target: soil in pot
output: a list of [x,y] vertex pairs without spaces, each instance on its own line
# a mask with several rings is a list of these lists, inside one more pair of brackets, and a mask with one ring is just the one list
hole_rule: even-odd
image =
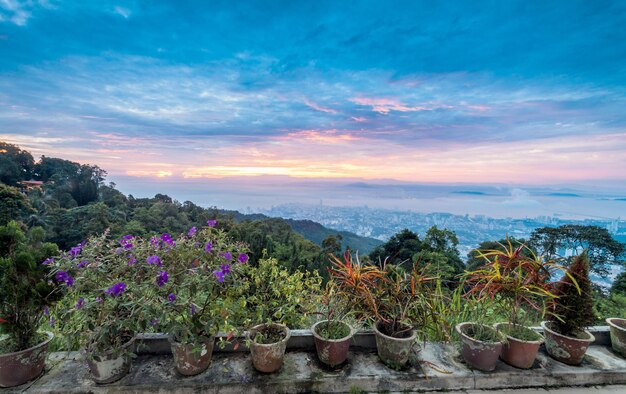
[[412,348],[416,338],[417,334],[410,326],[404,325],[397,326],[395,331],[392,330],[393,325],[378,321],[373,326],[375,334],[378,356],[386,365],[394,369],[403,369],[409,360]]
[[318,357],[321,362],[332,367],[335,367],[344,363],[347,358],[351,339],[353,335],[353,330],[348,324],[340,321],[320,321],[312,326],[312,331],[314,338]]
[[[3,354],[0,354],[0,387],[11,387],[20,385],[30,381],[41,375],[45,367],[48,345],[53,337],[53,333],[43,333],[35,340],[40,342],[27,349],[20,351]],[[2,339],[0,344],[6,340]]]
[[506,340],[503,344],[502,351],[499,357],[508,364],[518,368],[527,369],[532,367],[540,347],[543,342],[543,337],[534,331],[526,327],[517,325],[511,325],[507,323],[499,323],[495,327],[506,336]]
[[493,371],[495,368],[502,349],[502,335],[493,327],[481,324],[467,322],[456,325],[456,330],[461,339],[461,353],[464,359],[472,368],[484,371]]
[[612,342],[612,349],[623,357],[626,357],[626,319],[618,318],[609,318],[605,320],[609,326],[610,330],[611,344]]
[[185,344],[177,342],[174,338],[170,338],[171,348],[176,368],[179,373],[186,376],[191,376],[199,374],[207,369],[211,362],[214,343],[214,337],[210,337],[198,344],[185,343]]
[[285,325],[275,324],[261,324],[252,328],[248,334],[251,341],[250,346],[253,364],[256,369],[261,372],[268,373],[274,372],[281,368],[287,343],[290,337],[290,331]]
[[131,352],[130,350],[135,338],[133,337],[128,341],[117,351],[111,350],[101,354],[97,353],[87,352],[86,359],[90,372],[92,380],[98,384],[109,384],[121,379],[129,373],[131,365]]
[[545,342],[546,349],[549,355],[555,359],[569,365],[580,365],[589,346],[595,341],[595,337],[589,332],[585,330],[572,336],[566,336],[561,334],[555,330],[550,322],[542,322],[542,326],[544,330]]

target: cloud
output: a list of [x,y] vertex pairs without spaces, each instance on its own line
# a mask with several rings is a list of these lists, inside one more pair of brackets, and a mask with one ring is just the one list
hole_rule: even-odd
[[32,2],[24,2],[16,0],[0,0],[0,22],[7,21],[19,26],[25,26],[28,20],[32,15],[30,10]]
[[119,15],[126,19],[128,19],[131,14],[131,11],[128,9],[123,7],[117,6],[114,8],[114,12]]
[[311,108],[312,108],[318,111],[326,113],[336,114],[337,112],[336,110],[318,105],[307,99],[304,99],[304,103]]

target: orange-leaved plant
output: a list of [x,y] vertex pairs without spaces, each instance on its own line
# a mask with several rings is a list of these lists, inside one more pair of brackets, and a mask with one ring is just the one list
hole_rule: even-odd
[[551,260],[546,260],[542,255],[538,256],[534,251],[524,244],[515,247],[507,236],[506,244],[499,243],[501,249],[477,250],[477,255],[485,260],[485,264],[475,270],[464,274],[464,283],[468,289],[465,296],[483,300],[489,299],[500,302],[508,316],[509,332],[519,332],[518,328],[526,326],[529,318],[529,313],[534,311],[542,317],[548,312],[547,304],[559,296],[554,291],[555,283],[553,279],[559,270],[569,275],[564,267]]

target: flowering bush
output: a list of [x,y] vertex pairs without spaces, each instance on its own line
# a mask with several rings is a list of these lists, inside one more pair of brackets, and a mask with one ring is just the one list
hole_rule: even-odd
[[139,317],[146,299],[140,284],[153,278],[148,259],[156,247],[153,243],[128,235],[119,240],[109,240],[106,232],[102,236],[94,237],[74,247],[49,263],[52,268],[51,280],[57,282],[65,295],[50,318],[51,326],[55,322],[68,343],[68,348],[75,348],[77,343],[91,354],[98,354],[111,350],[118,352],[122,351],[122,345],[129,341],[141,327]]
[[247,249],[243,244],[231,242],[223,231],[216,228],[214,221],[209,221],[208,226],[202,229],[193,227],[185,234],[174,240],[168,233],[151,240],[153,247],[141,268],[147,272],[146,277],[154,279],[144,281],[139,285],[146,304],[142,305],[141,320],[144,327],[171,334],[178,343],[199,343],[219,331],[234,332],[236,328],[231,319],[232,310],[237,307],[239,300],[233,291],[233,285],[237,285],[248,261]]

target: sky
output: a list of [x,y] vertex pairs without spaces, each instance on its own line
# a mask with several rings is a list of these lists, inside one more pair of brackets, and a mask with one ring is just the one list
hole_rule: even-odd
[[0,140],[17,144],[33,153],[100,165],[114,179],[130,186],[134,179],[158,188],[158,183],[184,185],[228,179],[343,180],[393,180],[401,182],[533,185],[584,185],[588,188],[609,187],[626,192],[626,3],[622,1],[233,1],[110,1],[0,0]]

